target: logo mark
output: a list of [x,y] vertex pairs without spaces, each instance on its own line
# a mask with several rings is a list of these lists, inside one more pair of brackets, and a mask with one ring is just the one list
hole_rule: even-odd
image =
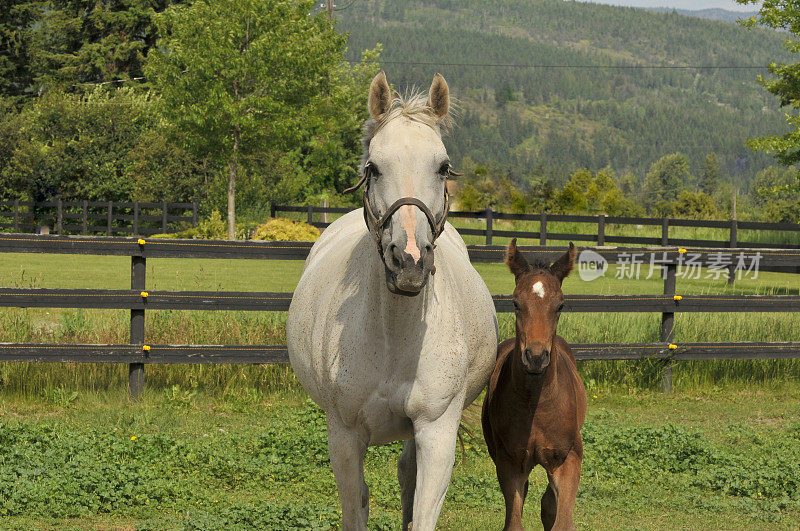
[[604,275],[608,268],[608,263],[606,259],[597,252],[590,250],[585,250],[580,253],[578,260],[578,272],[581,279],[588,282],[604,276]]

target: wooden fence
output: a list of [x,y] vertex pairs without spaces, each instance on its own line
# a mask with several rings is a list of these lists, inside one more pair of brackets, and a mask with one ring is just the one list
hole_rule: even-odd
[[[23,307],[126,309],[130,311],[130,344],[117,345],[0,343],[0,361],[41,362],[104,362],[129,364],[129,389],[135,397],[144,387],[144,365],[171,363],[287,363],[288,357],[285,345],[173,345],[151,344],[146,341],[145,311],[149,309],[267,311],[287,311],[292,293],[254,292],[195,292],[147,291],[145,260],[161,258],[199,258],[304,260],[312,246],[310,242],[179,240],[13,234],[0,234],[0,253],[40,253],[129,256],[131,260],[131,290],[0,288],[0,306]],[[676,288],[676,271],[686,263],[687,251],[676,247],[640,248],[610,248],[594,247],[594,251],[610,264],[626,264],[634,253],[654,252],[661,267],[664,284],[662,295],[567,295],[564,311],[581,312],[649,312],[662,314],[660,342],[628,344],[573,344],[576,358],[582,360],[625,360],[652,358],[668,360],[800,358],[800,342],[700,343],[673,343],[674,317],[679,312],[800,312],[800,295],[681,295]],[[718,266],[720,253],[732,253],[759,261],[759,267],[800,267],[800,250],[744,249],[717,248],[693,251],[692,266]],[[470,259],[474,262],[498,262],[504,259],[505,246],[468,246]],[[528,257],[551,262],[564,253],[564,247],[520,247]],[[498,312],[513,312],[510,295],[494,295],[495,305]],[[669,389],[669,375],[667,371],[665,385]]]
[[177,224],[191,223],[195,227],[198,222],[198,203],[154,202],[132,202],[62,201],[38,202],[18,201],[0,201],[0,232],[4,229],[14,233],[37,232],[40,227],[46,227],[49,232],[58,234],[107,235],[150,235],[167,232]]
[[[598,215],[518,214],[495,212],[491,208],[478,212],[450,211],[448,219],[484,220],[484,229],[457,228],[461,235],[480,236],[485,237],[485,245],[493,245],[493,237],[513,237],[535,239],[543,246],[554,240],[562,241],[589,242],[597,245],[618,244],[701,247],[800,249],[800,244],[787,244],[740,240],[739,230],[771,231],[795,234],[800,233],[800,224],[738,221],[700,220],[669,218],[647,218]],[[306,221],[319,228],[326,228],[330,223],[319,221],[319,215],[348,213],[353,208],[273,205],[270,210],[273,217],[283,212],[302,213],[306,215]],[[722,229],[728,233],[728,238],[721,240],[692,239],[671,237],[669,233],[670,227],[684,227]],[[661,228],[661,237],[630,236],[609,234],[610,225],[618,227],[629,226],[639,227],[654,226]],[[494,228],[494,220],[538,222],[539,231],[498,230]],[[548,223],[563,222],[585,224],[588,230],[584,233],[560,233],[548,232]]]

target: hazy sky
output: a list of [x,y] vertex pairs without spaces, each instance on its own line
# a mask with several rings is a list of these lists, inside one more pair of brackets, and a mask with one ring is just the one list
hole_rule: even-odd
[[640,7],[667,7],[681,9],[692,9],[723,8],[728,10],[745,11],[752,11],[756,10],[756,6],[752,4],[744,5],[739,4],[731,0],[587,0],[597,3],[616,5]]

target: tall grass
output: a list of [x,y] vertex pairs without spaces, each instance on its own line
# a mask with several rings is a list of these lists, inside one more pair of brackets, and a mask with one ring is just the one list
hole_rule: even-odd
[[[147,342],[181,344],[283,344],[285,340],[285,314],[277,312],[183,311],[151,311],[146,314]],[[78,310],[7,309],[0,312],[0,337],[9,342],[126,343],[129,338],[129,317],[126,311]],[[298,392],[299,386],[289,367],[277,365],[147,365],[146,384],[152,388],[167,388],[177,385],[187,389],[200,388],[220,397],[245,388],[265,392]],[[0,382],[4,394],[36,396],[56,388],[103,391],[127,385],[127,368],[116,364],[71,364],[1,363]],[[676,315],[675,342],[800,341],[800,329],[793,314],[736,313],[732,314],[698,313]],[[789,360],[707,361],[685,361],[672,364],[674,387],[679,388],[756,384],[800,380],[800,359]],[[571,343],[608,343],[659,342],[660,314],[612,313],[596,314],[576,313],[562,316],[558,332]],[[589,388],[656,388],[665,365],[662,361],[644,359],[636,361],[585,361],[580,363],[580,371]],[[501,341],[514,335],[513,314],[498,314]]]
[[[293,291],[302,270],[302,261],[150,259],[147,264],[147,289],[188,290]],[[277,312],[187,311],[147,311],[146,316],[146,336],[148,343],[239,344],[284,344],[285,313]],[[93,310],[0,308],[0,342],[95,343],[123,344],[129,342],[129,312],[120,310]],[[130,260],[125,257],[58,255],[58,267],[53,267],[53,256],[4,253],[0,255],[0,286],[125,289],[129,283]],[[146,368],[147,388],[201,388],[221,397],[236,392],[296,392],[300,389],[289,366],[196,365],[151,365]],[[0,363],[0,392],[34,397],[58,389],[106,390],[123,388],[127,383],[127,367],[113,364],[65,364]],[[676,314],[675,342],[702,341],[800,341],[800,328],[795,314],[785,313]],[[800,378],[800,360],[719,361],[678,362],[673,365],[673,384],[676,388],[780,382]],[[654,342],[659,340],[660,314],[609,313],[599,314],[576,313],[563,315],[558,333],[573,343],[613,343]],[[579,364],[588,387],[656,388],[665,365],[657,360],[612,362],[589,361]],[[678,280],[678,294],[798,294],[797,276],[764,272],[756,279],[737,280],[734,286],[727,286],[725,280]],[[664,286],[657,274],[650,279],[614,279],[614,265],[604,278],[584,283],[576,274],[565,280],[564,291],[569,294],[660,294]],[[503,264],[475,264],[492,293],[510,293],[514,286],[513,278]],[[501,340],[512,336],[514,328],[511,314],[499,314]],[[579,228],[551,224],[549,231],[574,232]],[[708,239],[708,233],[695,236]]]

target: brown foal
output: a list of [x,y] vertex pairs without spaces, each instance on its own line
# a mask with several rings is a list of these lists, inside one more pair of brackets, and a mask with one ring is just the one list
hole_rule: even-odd
[[569,251],[550,266],[543,264],[530,265],[518,250],[515,238],[508,246],[506,262],[515,277],[514,303],[516,318],[516,337],[498,345],[498,355],[483,405],[482,420],[484,435],[506,503],[505,529],[522,530],[522,514],[531,470],[538,464],[546,469],[549,484],[541,500],[541,519],[545,529],[574,529],[573,509],[579,482],[583,451],[580,430],[584,421],[587,403],[584,387],[577,371],[574,357],[566,341],[555,333],[564,300],[561,285],[572,269],[577,249],[570,243]]

